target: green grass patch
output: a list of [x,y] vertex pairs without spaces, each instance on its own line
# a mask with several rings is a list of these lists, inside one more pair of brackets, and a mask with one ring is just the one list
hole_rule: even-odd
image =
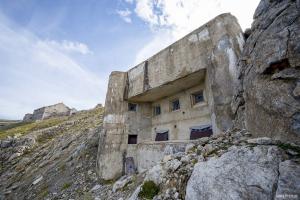
[[122,189],[122,191],[124,191],[129,190],[129,186],[135,181],[133,180],[131,181],[130,181],[127,183],[125,185]]
[[48,119],[40,121],[32,122],[22,122],[10,125],[12,126],[5,129],[6,130],[1,130],[0,133],[0,139],[2,139],[8,136],[13,136],[17,134],[24,135],[28,133],[33,131],[51,127],[59,124],[67,120],[67,117],[59,117],[61,118],[56,118]]
[[101,182],[102,182],[102,184],[107,185],[111,185],[116,181],[114,179],[110,180],[104,180],[104,178]]
[[[88,130],[89,128],[93,128],[98,127],[102,124],[102,120],[104,108],[98,108],[94,109],[85,111],[81,111],[71,116],[59,117],[47,119],[39,121],[31,122],[19,122],[13,123],[9,125],[3,126],[0,127],[0,139],[3,139],[9,136],[20,135],[20,136],[25,135],[33,131],[39,130],[55,126],[63,123],[67,121],[73,121],[77,122],[73,125],[66,125],[69,127],[68,132],[83,131],[84,129]],[[45,136],[45,138],[41,137],[39,142],[43,143],[48,141],[51,137]],[[63,134],[66,132],[64,131],[59,134]]]
[[94,199],[91,193],[89,192],[85,192],[83,196],[83,200],[93,200]]
[[217,149],[215,149],[210,152],[205,155],[207,156],[211,156],[209,155],[217,154],[217,153],[219,149],[215,148]]
[[66,169],[66,164],[64,162],[61,166],[60,164],[59,170],[60,168],[60,171],[64,172]]
[[62,190],[64,190],[68,189],[71,185],[71,183],[64,183],[62,186]]
[[159,187],[152,181],[147,181],[142,185],[141,190],[138,195],[140,197],[146,199],[153,199],[153,197],[157,195],[159,192]]
[[199,161],[197,159],[193,159],[192,162],[193,166],[194,165]]
[[[36,141],[39,143],[43,144],[47,142],[56,136],[53,134],[41,134],[43,135],[39,135]],[[55,134],[57,134],[56,132]]]
[[24,122],[20,121],[22,122],[17,122],[13,123],[3,126],[0,127],[0,131],[4,131],[10,129],[20,126],[32,123],[33,122]]
[[42,199],[46,197],[49,193],[49,189],[47,185],[46,185],[42,187],[39,193],[39,197],[43,198]]
[[289,144],[282,143],[277,146],[284,150],[291,150],[299,154],[300,154],[300,147],[291,145]]

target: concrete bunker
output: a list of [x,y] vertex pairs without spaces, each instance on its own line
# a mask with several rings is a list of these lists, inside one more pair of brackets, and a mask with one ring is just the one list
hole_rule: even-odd
[[123,154],[128,158],[132,158],[138,172],[141,172],[153,166],[162,159],[164,155],[184,150],[184,146],[196,139],[225,131],[232,126],[231,99],[236,88],[237,78],[236,62],[242,50],[243,36],[242,31],[235,17],[230,14],[222,14],[145,61],[125,72],[112,72],[110,76],[106,98],[103,131],[100,137],[101,144],[98,151],[97,167],[100,177],[107,180],[117,178],[128,170],[123,170],[127,165],[123,161]]

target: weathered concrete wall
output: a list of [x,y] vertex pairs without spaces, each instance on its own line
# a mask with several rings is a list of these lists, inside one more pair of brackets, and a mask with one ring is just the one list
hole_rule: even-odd
[[104,129],[100,136],[99,146],[98,150],[97,167],[98,173],[101,178],[108,180],[113,179],[117,177],[122,175],[123,170],[123,166],[124,152],[126,148],[127,144],[127,134],[125,134],[126,126],[126,122],[127,122],[125,113],[126,113],[128,107],[127,103],[123,101],[124,93],[125,88],[127,80],[127,73],[121,72],[112,72],[110,76],[106,98],[105,107],[104,119],[103,124]]
[[146,66],[145,62],[144,62],[133,68],[128,71],[128,84],[129,88],[128,93],[128,98],[135,96],[144,92],[145,86],[144,79],[145,81],[145,66]]
[[128,91],[128,99],[134,101],[139,102],[156,101],[166,96],[170,96],[184,90],[199,84],[200,82],[191,77],[195,74],[198,79],[205,79],[207,93],[211,116],[211,120],[214,128],[214,132],[217,133],[224,131],[232,127],[232,121],[234,118],[231,108],[231,99],[238,87],[238,71],[236,64],[244,45],[244,39],[242,31],[235,17],[229,14],[222,14],[188,35],[132,69],[128,73],[129,84]]
[[[207,125],[212,124],[215,134],[228,129],[232,126],[231,98],[236,87],[237,77],[236,61],[240,54],[244,42],[242,32],[235,17],[229,14],[223,14],[204,25],[137,66],[126,72],[113,72],[110,77],[105,107],[104,130],[100,138],[98,157],[98,171],[101,178],[106,179],[114,179],[124,173],[124,159],[129,156],[134,158],[140,169],[146,168],[147,160],[151,159],[156,163],[160,158],[162,149],[154,145],[147,147],[127,144],[129,134],[138,135],[138,143],[150,142],[154,140],[156,131],[160,129],[169,129],[170,140],[184,140],[189,139],[191,126]],[[200,89],[204,91],[205,101],[195,106],[191,106],[191,93]],[[169,110],[170,100],[175,97],[180,99],[181,109],[173,112]],[[154,117],[152,111],[154,104],[161,104],[161,115]],[[128,111],[128,103],[137,103],[137,111]]]
[[137,153],[137,160],[138,172],[141,173],[151,168],[157,164],[167,155],[171,155],[180,152],[184,152],[185,150],[186,145],[192,143],[192,141],[175,141],[171,142],[169,141],[167,142],[147,142],[138,144]]
[[151,135],[147,133],[151,133],[152,117],[152,110],[151,103],[139,103],[137,106],[137,111],[128,111],[124,114],[126,114],[126,131],[124,131],[128,134],[138,135],[138,142],[146,140],[151,140]]
[[[156,131],[161,130],[169,130],[169,140],[189,140],[190,136],[190,128],[194,126],[207,125],[211,125],[210,113],[204,88],[204,84],[202,83],[197,86],[181,92],[175,95],[156,101],[152,103],[153,106],[157,105],[161,105],[161,115],[153,116],[152,123],[152,140],[155,140]],[[204,89],[204,101],[195,105],[192,105],[191,96],[194,92],[203,91]],[[180,103],[180,109],[175,111],[170,111],[170,101],[174,99],[179,99]]]
[[207,51],[207,46],[211,45],[210,40],[209,33],[207,27],[203,26],[166,48],[139,65],[132,69],[128,71],[129,83],[129,93],[128,97],[130,98],[147,91],[184,77],[188,75],[210,66],[210,62],[208,59],[210,52]]
[[235,17],[224,13],[215,19],[214,23],[210,22],[210,26],[208,26],[208,30],[211,43],[207,50],[210,54],[211,65],[207,68],[206,87],[207,85],[208,100],[211,113],[211,117],[214,133],[219,133],[220,131],[224,131],[232,127],[232,123],[234,116],[231,110],[231,99],[238,87],[238,76],[237,78],[238,71],[236,64],[243,48],[244,40],[242,31]]

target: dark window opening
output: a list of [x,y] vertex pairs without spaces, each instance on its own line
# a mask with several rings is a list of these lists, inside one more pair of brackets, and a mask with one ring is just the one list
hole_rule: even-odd
[[210,126],[198,126],[200,127],[195,127],[191,128],[190,136],[190,140],[193,140],[204,137],[209,137],[213,134],[212,129],[212,127]]
[[203,91],[198,91],[200,92],[197,92],[193,94],[192,95],[192,104],[195,105],[196,104],[204,101]]
[[164,132],[158,133],[156,133],[156,136],[155,141],[168,141],[169,139],[168,135],[168,131]]
[[128,144],[137,144],[137,135],[128,135]]
[[154,109],[153,113],[154,111],[154,116],[160,115],[161,113],[161,107],[160,106],[156,106],[155,105]]
[[128,110],[131,111],[136,111],[137,109],[137,104],[129,103],[128,106]]
[[173,111],[181,109],[180,108],[180,104],[179,99],[177,99],[171,102],[171,110]]

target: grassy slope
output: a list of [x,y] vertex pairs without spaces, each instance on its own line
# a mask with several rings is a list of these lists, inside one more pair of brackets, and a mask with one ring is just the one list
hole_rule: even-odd
[[[68,182],[73,184],[74,180],[84,179],[80,187],[88,185],[90,190],[96,184],[95,181],[91,181],[86,173],[90,170],[94,171],[96,163],[97,144],[98,140],[94,136],[94,131],[102,125],[103,108],[98,108],[90,110],[81,111],[72,116],[56,118],[30,123],[19,123],[15,126],[4,130],[0,130],[0,139],[9,135],[12,136],[16,134],[31,135],[37,136],[35,146],[28,150],[22,155],[16,158],[10,162],[6,162],[2,171],[0,168],[0,183],[3,182],[3,185],[0,184],[0,192],[9,186],[18,185],[18,187],[11,195],[12,199],[42,199],[53,192],[57,192],[60,197],[64,193],[75,195],[80,195],[75,192],[76,186],[73,185],[69,187]],[[37,185],[32,185],[33,180],[41,174],[45,177],[42,182]],[[82,167],[75,168],[78,164]],[[72,161],[75,165],[69,165]],[[37,133],[33,130],[39,130]],[[42,131],[46,128],[46,131]]]
[[18,134],[19,135],[23,135],[33,131],[41,129],[46,128],[57,125],[67,120],[68,117],[61,117],[59,118],[54,118],[41,121],[33,122],[21,122],[17,123],[7,126],[3,127],[1,131],[0,129],[0,139],[3,139],[8,136],[13,136]]
[[[42,129],[47,128],[61,124],[69,120],[83,120],[94,115],[98,115],[104,111],[100,108],[87,111],[81,111],[79,112],[75,115],[67,117],[60,117],[48,119],[40,121],[32,122],[20,122],[16,123],[6,126],[0,128],[0,139],[4,139],[8,136],[21,135],[25,135],[30,132]],[[87,125],[86,123],[87,127],[88,129],[88,123]]]

